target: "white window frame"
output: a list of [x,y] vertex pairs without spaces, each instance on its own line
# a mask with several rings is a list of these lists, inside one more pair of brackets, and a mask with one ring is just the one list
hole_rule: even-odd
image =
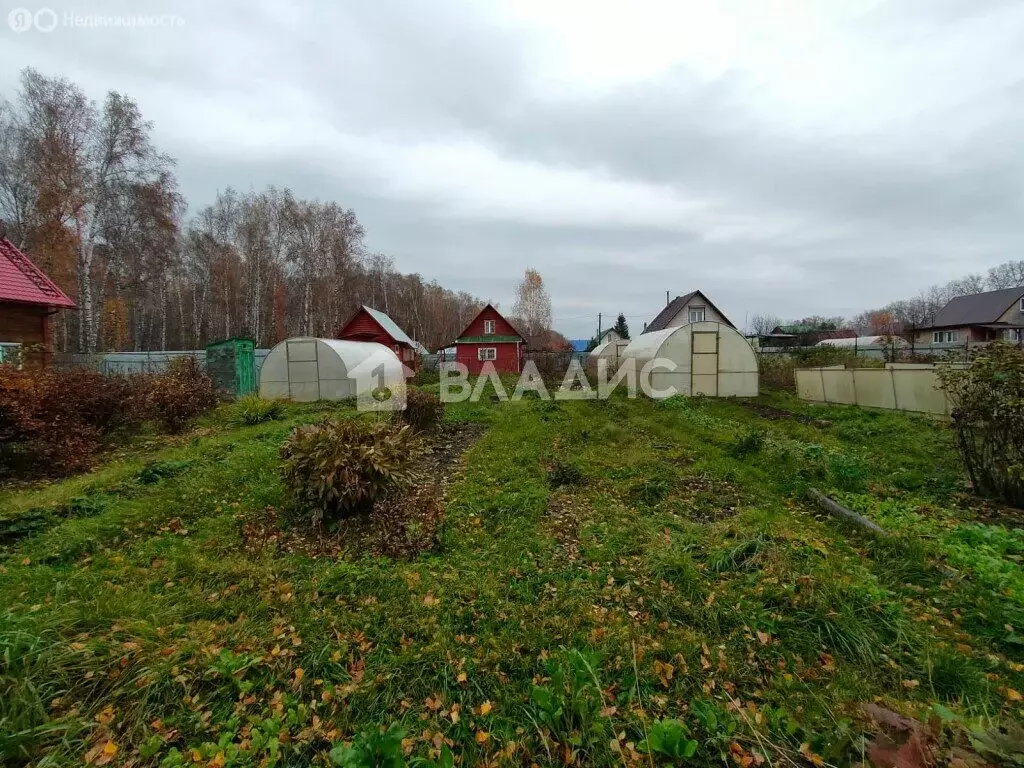
[[1019,307],[1021,312],[1024,313],[1024,296],[1022,296],[1020,300],[1020,307]]
[[477,351],[478,355],[478,361],[496,361],[497,357],[497,351],[496,347],[478,347]]
[[959,340],[959,331],[935,331],[933,334],[933,343],[957,343]]
[[954,343],[959,341],[959,331],[947,331],[947,342]]
[[694,306],[688,308],[688,320],[690,323],[701,322],[705,321],[706,315],[706,308],[703,306]]
[[932,343],[942,343],[944,338],[944,333],[941,331],[933,331],[933,338]]
[[484,335],[494,335],[495,333],[496,321],[492,319],[484,319]]

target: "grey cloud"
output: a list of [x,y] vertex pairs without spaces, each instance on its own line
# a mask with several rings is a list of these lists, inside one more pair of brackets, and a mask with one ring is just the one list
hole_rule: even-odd
[[[0,94],[12,97],[18,70],[26,64],[79,81],[97,99],[110,87],[130,92],[156,124],[158,142],[178,158],[181,186],[195,208],[211,200],[216,189],[289,185],[302,196],[334,199],[355,209],[367,228],[369,248],[391,253],[399,267],[510,305],[513,286],[526,265],[539,267],[550,284],[558,329],[572,336],[592,332],[598,313],[626,312],[635,328],[658,312],[666,289],[678,294],[700,286],[737,322],[758,311],[789,315],[849,313],[909,295],[928,285],[1020,256],[1024,155],[1018,138],[1024,119],[1020,44],[1024,39],[1024,7],[1015,1],[919,0],[877,3],[870,12],[848,18],[842,32],[858,50],[888,54],[893,71],[876,72],[871,57],[848,63],[855,79],[860,66],[878,91],[837,90],[837,112],[799,123],[766,88],[763,74],[736,66],[712,78],[684,62],[654,78],[586,89],[566,88],[551,71],[548,52],[532,30],[511,23],[483,2],[460,0],[420,4],[389,0],[371,3],[174,4],[153,11],[178,13],[186,22],[180,31],[56,30],[51,36],[13,35],[0,24]],[[303,140],[327,128],[368,147],[383,140],[398,147],[475,142],[504,162],[532,164],[551,171],[584,171],[704,203],[745,223],[725,238],[711,218],[612,224],[600,216],[540,222],[510,213],[482,215],[438,194],[396,194],[385,175],[375,185],[333,155],[331,147]],[[253,129],[254,104],[291,123],[285,142],[263,147],[209,146],[193,138],[214,119],[230,119],[232,132]],[[947,50],[964,74],[958,79],[931,79],[897,56],[904,50]],[[105,13],[138,13],[137,4],[123,0],[94,4]],[[497,181],[473,179],[483,196]]]

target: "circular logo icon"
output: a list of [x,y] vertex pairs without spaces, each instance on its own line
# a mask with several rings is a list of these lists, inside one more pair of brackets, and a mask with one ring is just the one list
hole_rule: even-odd
[[35,13],[34,18],[35,27],[41,32],[47,33],[53,31],[56,27],[58,23],[58,18],[56,12],[48,8],[42,8]]
[[8,15],[8,23],[10,28],[15,32],[21,33],[30,30],[33,25],[33,15],[30,10],[23,8],[13,8]]

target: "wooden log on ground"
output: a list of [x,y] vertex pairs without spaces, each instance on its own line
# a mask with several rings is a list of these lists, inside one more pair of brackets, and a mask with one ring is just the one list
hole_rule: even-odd
[[884,529],[869,519],[839,504],[815,488],[809,488],[809,495],[822,509],[832,515],[865,528],[879,534],[888,535]]

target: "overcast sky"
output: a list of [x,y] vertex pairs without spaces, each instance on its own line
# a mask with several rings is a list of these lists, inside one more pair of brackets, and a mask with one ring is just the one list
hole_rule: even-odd
[[[593,334],[598,311],[608,320],[622,310],[637,331],[663,307],[666,296],[701,288],[738,325],[755,313],[847,315],[1024,255],[1024,0],[1011,0],[379,0],[147,2],[1,0],[0,95],[13,98],[22,67],[68,76],[98,100],[111,88],[131,94],[154,125],[157,145],[177,158],[180,184],[193,210],[211,201],[218,189],[289,185],[299,196],[334,200],[355,210],[367,231],[368,247],[392,255],[398,267],[511,307],[514,287],[528,265],[541,270],[551,292],[556,329],[573,338]],[[66,12],[85,16],[171,14],[159,28],[101,28],[67,25]],[[14,32],[6,21],[13,7],[56,11],[55,30]]]

